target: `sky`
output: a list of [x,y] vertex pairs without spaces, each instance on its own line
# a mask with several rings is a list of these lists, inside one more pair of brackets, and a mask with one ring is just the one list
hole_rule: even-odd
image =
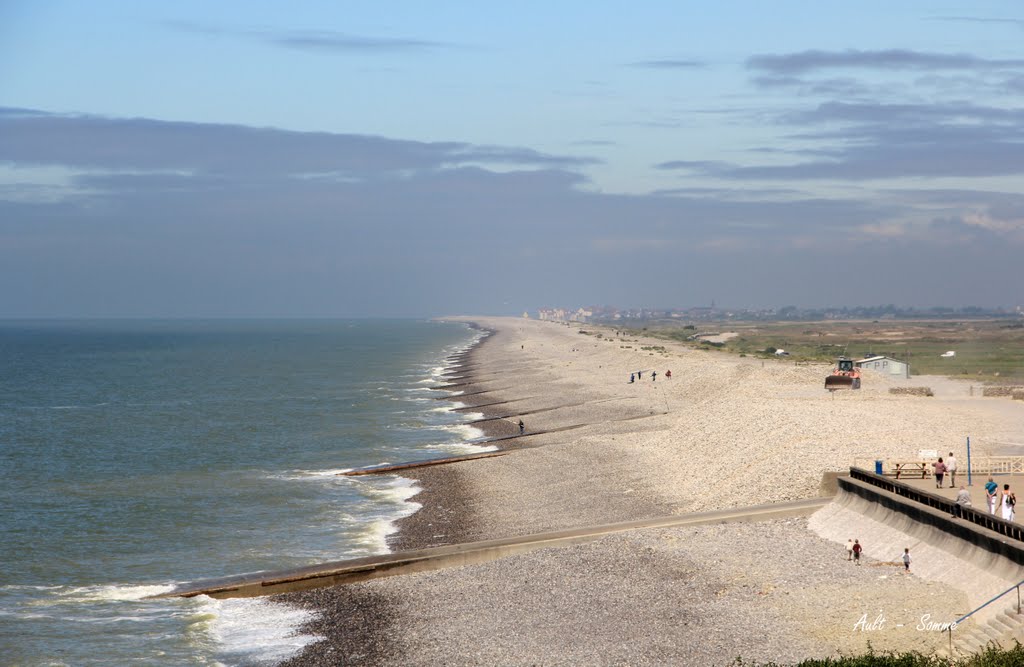
[[841,2],[744,1],[376,2],[178,2],[0,0],[0,318],[101,317],[422,317],[458,314],[516,314],[541,308],[591,305],[750,308],[878,305],[1018,307],[1024,300],[1024,6],[1015,1]]

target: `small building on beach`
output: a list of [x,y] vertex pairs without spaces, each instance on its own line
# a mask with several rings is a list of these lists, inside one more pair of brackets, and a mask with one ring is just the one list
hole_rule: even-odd
[[866,358],[854,361],[854,365],[859,368],[871,370],[893,376],[906,378],[910,378],[910,368],[907,362],[884,356],[871,356]]

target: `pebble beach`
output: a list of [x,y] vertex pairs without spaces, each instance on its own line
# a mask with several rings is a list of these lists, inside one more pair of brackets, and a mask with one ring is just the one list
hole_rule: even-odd
[[[423,508],[400,522],[388,544],[395,551],[654,517],[816,497],[824,474],[877,458],[915,458],[921,449],[961,452],[969,434],[977,454],[997,454],[1003,443],[1024,442],[1024,404],[981,397],[966,384],[938,378],[897,379],[866,374],[862,390],[830,393],[822,388],[828,365],[739,357],[604,328],[511,318],[472,318],[472,322],[492,333],[450,372],[449,391],[468,416],[491,418],[478,424],[493,439],[516,435],[521,418],[525,435],[497,441],[510,455],[408,471],[423,490],[412,500]],[[945,618],[968,610],[966,596],[952,584],[908,574],[868,547],[863,567],[848,564],[844,547],[808,531],[806,517],[782,520],[636,531],[570,547],[545,549],[481,564],[278,596],[279,603],[316,610],[318,617],[304,630],[324,637],[285,665],[367,664],[641,664],[726,665],[737,659],[785,664],[805,658],[865,650],[935,650],[945,637],[915,629],[923,615]],[[931,385],[934,397],[889,394],[890,386]]]

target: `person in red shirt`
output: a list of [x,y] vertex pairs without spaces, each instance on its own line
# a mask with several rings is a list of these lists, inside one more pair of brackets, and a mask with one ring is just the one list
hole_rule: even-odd
[[942,486],[944,475],[947,469],[942,457],[939,457],[937,462],[933,464],[935,471],[936,487],[941,488]]

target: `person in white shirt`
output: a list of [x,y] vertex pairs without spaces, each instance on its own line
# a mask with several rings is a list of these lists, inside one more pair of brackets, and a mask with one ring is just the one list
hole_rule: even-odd
[[952,452],[950,452],[946,464],[946,469],[950,476],[950,488],[955,488],[956,482],[957,461]]
[[1013,521],[1015,517],[1015,502],[1016,504],[1015,494],[1010,491],[1009,484],[1004,484],[1004,485],[1001,497],[1001,512],[1003,520]]

